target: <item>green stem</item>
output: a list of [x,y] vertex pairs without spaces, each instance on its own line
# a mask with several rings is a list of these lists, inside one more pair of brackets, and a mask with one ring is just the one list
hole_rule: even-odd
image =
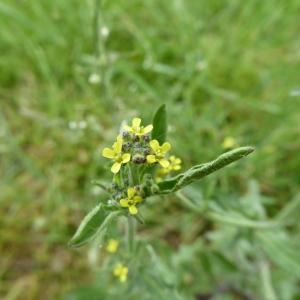
[[98,59],[100,55],[100,49],[99,32],[99,26],[100,20],[99,22],[100,16],[100,10],[101,0],[95,0],[94,6],[94,10],[93,29],[94,39],[95,57]]
[[128,249],[130,256],[134,251],[134,244],[135,226],[135,221],[133,217],[132,216],[128,216],[127,220],[128,222],[128,229],[127,233],[128,243]]

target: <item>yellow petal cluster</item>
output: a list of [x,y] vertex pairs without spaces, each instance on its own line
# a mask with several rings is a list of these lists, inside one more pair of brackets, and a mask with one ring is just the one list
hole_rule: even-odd
[[153,128],[153,126],[152,124],[145,126],[147,127],[141,126],[141,119],[139,118],[133,118],[131,126],[125,125],[124,124],[123,129],[131,134],[133,134],[140,137],[151,132]]
[[233,137],[229,136],[225,138],[222,143],[222,147],[225,149],[229,149],[234,147],[236,145],[236,141]]
[[114,268],[113,273],[116,277],[118,277],[121,282],[126,282],[128,274],[128,268],[124,265],[120,263]]
[[108,251],[106,252],[113,253],[117,252],[119,244],[119,242],[118,241],[114,239],[110,239],[108,242],[106,249]]
[[123,141],[122,137],[118,136],[117,139],[117,141],[113,144],[112,148],[104,148],[102,152],[102,155],[106,158],[112,159],[114,162],[111,168],[111,170],[114,174],[118,173],[121,167],[121,165],[129,162],[131,157],[130,153],[126,153],[122,154],[122,147]]
[[136,189],[132,187],[129,187],[127,190],[127,198],[121,199],[120,201],[120,205],[123,207],[128,208],[130,214],[134,215],[137,214],[138,210],[137,205],[138,204],[144,199],[141,196],[137,195]]
[[152,150],[153,154],[147,155],[147,162],[151,164],[158,162],[163,168],[165,168],[169,167],[170,163],[169,162],[165,157],[166,153],[171,149],[171,144],[167,142],[166,142],[161,145],[160,146],[158,141],[154,139],[150,141],[150,146]]

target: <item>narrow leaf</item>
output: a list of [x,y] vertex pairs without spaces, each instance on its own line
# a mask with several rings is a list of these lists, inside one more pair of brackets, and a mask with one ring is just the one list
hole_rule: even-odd
[[291,243],[286,239],[284,239],[277,234],[279,233],[269,233],[265,231],[263,232],[258,232],[257,235],[262,247],[274,264],[280,267],[287,272],[293,274],[296,278],[300,278],[300,257],[299,250]]
[[156,112],[153,118],[153,122],[152,139],[154,139],[158,140],[161,145],[166,140],[167,128],[167,117],[166,108],[165,104],[164,104],[160,106]]
[[109,212],[105,211],[103,205],[99,204],[93,209],[88,213],[82,221],[75,234],[69,243],[69,246],[74,247],[79,247],[85,244],[89,241],[93,239],[107,224],[110,219],[114,216],[120,212]]

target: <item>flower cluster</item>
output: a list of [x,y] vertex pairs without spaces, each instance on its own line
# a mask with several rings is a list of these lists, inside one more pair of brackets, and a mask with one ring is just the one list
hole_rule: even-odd
[[128,272],[128,268],[124,265],[120,263],[116,265],[113,271],[114,276],[118,277],[121,282],[126,282],[127,280]]
[[119,242],[118,241],[114,239],[110,239],[108,242],[107,246],[106,247],[107,252],[112,253],[116,253],[118,249],[119,245]]
[[[124,125],[119,136],[113,144],[111,148],[104,148],[102,154],[104,157],[112,160],[111,172],[114,174],[113,195],[113,199],[117,201],[121,207],[128,209],[129,213],[133,215],[137,214],[138,210],[137,206],[141,203],[146,195],[143,191],[142,187],[146,185],[143,181],[143,177],[146,173],[153,174],[153,170],[152,165],[161,167],[157,170],[156,178],[158,181],[167,176],[172,171],[178,171],[181,167],[181,160],[173,156],[168,157],[168,153],[171,148],[171,144],[167,142],[160,144],[158,140],[151,138],[151,133],[153,129],[153,124],[143,126],[141,118],[133,118],[131,125]],[[152,168],[151,173],[149,170]]]

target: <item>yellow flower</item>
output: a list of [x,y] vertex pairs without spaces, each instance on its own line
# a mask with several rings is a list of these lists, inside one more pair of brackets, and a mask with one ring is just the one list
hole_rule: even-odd
[[106,249],[109,253],[113,253],[117,252],[119,244],[119,242],[118,241],[114,239],[110,239],[108,242]]
[[169,159],[169,166],[166,168],[161,168],[158,170],[156,178],[155,178],[157,182],[161,182],[166,175],[172,171],[177,171],[181,169],[181,159],[176,157],[173,154]]
[[117,139],[117,141],[113,144],[112,149],[108,148],[104,148],[102,152],[102,155],[107,158],[114,160],[114,164],[112,165],[111,170],[114,174],[118,173],[121,167],[121,165],[126,163],[130,161],[130,157],[131,157],[129,153],[126,153],[122,154],[122,145],[123,141],[122,137],[118,136]]
[[160,146],[158,141],[156,140],[151,140],[150,142],[150,146],[154,154],[148,155],[147,156],[147,162],[151,164],[157,162],[164,168],[167,168],[170,164],[168,160],[166,158],[165,160],[165,155],[171,148],[171,147],[170,143],[166,142],[164,143]]
[[128,273],[128,268],[122,264],[120,263],[114,268],[113,273],[116,277],[118,277],[121,282],[126,282]]
[[225,138],[222,143],[222,147],[225,149],[228,149],[234,147],[236,145],[236,141],[233,137],[229,136]]
[[131,127],[127,125],[124,125],[123,128],[128,132],[137,136],[142,136],[146,134],[151,132],[153,128],[153,125],[148,125],[145,127],[140,125],[141,123],[141,119],[139,118],[133,118]]
[[127,198],[123,199],[120,200],[120,205],[123,207],[127,207],[131,215],[137,214],[138,210],[136,206],[139,203],[143,200],[141,196],[136,195],[136,191],[135,188],[131,187],[129,187],[127,191]]
[[166,168],[162,168],[158,170],[158,175],[164,175],[170,173],[172,171],[177,171],[181,169],[181,159],[176,157],[173,154],[169,159],[169,166]]

